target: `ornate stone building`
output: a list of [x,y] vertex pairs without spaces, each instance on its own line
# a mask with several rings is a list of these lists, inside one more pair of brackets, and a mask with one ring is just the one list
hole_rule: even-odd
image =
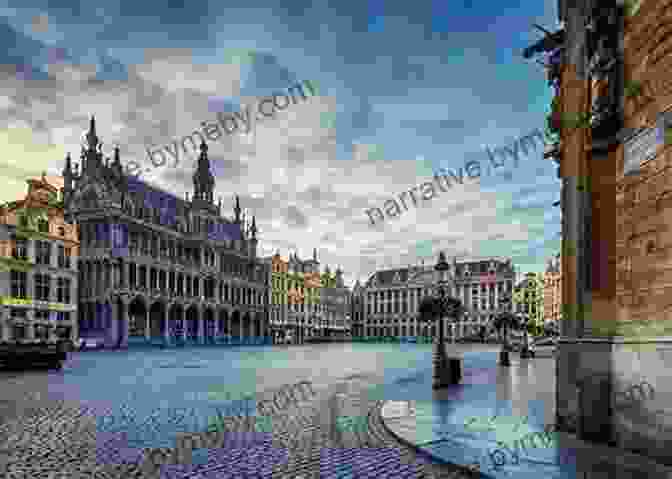
[[357,280],[354,285],[352,290],[350,304],[351,308],[351,334],[353,338],[360,338],[365,336],[364,331],[365,318],[364,299],[364,290],[359,280]]
[[526,273],[525,277],[514,289],[513,299],[514,307],[514,313],[521,315],[538,325],[541,325],[543,321],[543,285],[542,274],[531,273]]
[[351,333],[351,324],[350,309],[351,293],[344,283],[342,270],[338,267],[333,276],[327,266],[321,278],[322,284],[320,292],[320,303],[322,315],[322,336],[330,338],[338,338],[342,339],[348,337]]
[[310,338],[322,337],[345,333],[349,328],[346,319],[349,307],[349,291],[343,286],[342,271],[337,270],[336,275],[332,276],[327,265],[324,273],[320,275],[316,249],[314,249],[312,260],[301,260],[297,254],[291,254],[286,262],[278,252],[273,256],[264,260],[272,267],[272,277],[271,323],[276,341],[288,341],[301,344]]
[[65,222],[62,203],[59,199],[59,189],[63,183],[61,177],[47,177],[43,175],[41,179],[28,179],[28,193],[24,199],[8,203],[0,207],[0,339],[6,341],[53,340],[58,337],[71,339],[75,343],[79,338],[77,323],[77,264],[79,244],[77,226]]
[[[437,333],[435,325],[429,327],[417,321],[417,314],[420,301],[424,296],[436,294],[436,288],[439,277],[433,265],[380,271],[373,274],[364,286],[356,287],[354,293],[360,298],[364,313],[364,320],[360,330],[367,337],[393,336],[397,337],[433,335]],[[468,311],[456,325],[445,318],[445,329],[450,337],[461,337],[477,333],[480,326],[489,324],[500,309],[499,300],[506,294],[512,294],[515,272],[510,259],[493,258],[483,261],[458,261],[454,259],[447,274],[449,281],[447,289],[448,294],[461,300]]]
[[[210,170],[206,144],[202,143],[200,156],[193,176],[194,192],[192,200],[180,198],[124,174],[118,147],[114,149],[114,159],[103,158],[101,143],[96,135],[95,121],[92,117],[81,155],[81,173],[68,154],[63,172],[66,217],[78,224],[81,244],[79,262],[79,329],[85,336],[97,338],[109,347],[126,347],[130,342],[174,344],[234,341],[258,342],[267,336],[267,271],[257,258],[257,231],[255,218],[247,228],[237,197],[232,220],[223,216],[221,200],[215,206],[213,198],[215,180]],[[224,237],[211,234],[224,229],[238,234]]]
[[544,286],[543,293],[544,297],[543,318],[543,322],[550,322],[558,326],[561,319],[562,293],[562,265],[560,253],[553,259],[549,260],[544,276]]

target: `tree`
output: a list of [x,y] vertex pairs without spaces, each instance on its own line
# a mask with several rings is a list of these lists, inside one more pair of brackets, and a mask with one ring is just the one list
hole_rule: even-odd
[[426,296],[420,302],[418,310],[419,316],[418,321],[427,323],[439,321],[439,339],[443,341],[443,335],[442,318],[447,317],[457,320],[465,311],[463,304],[459,299],[451,297],[430,296]]
[[504,335],[505,342],[508,338],[508,330],[516,330],[520,329],[521,325],[520,318],[508,311],[505,311],[498,314],[493,321],[493,325],[495,329],[496,329],[501,338],[501,332],[503,329]]

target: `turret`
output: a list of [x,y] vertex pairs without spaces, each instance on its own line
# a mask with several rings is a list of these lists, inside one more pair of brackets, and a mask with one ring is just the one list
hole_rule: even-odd
[[211,172],[207,153],[208,147],[203,140],[200,146],[200,153],[196,170],[193,176],[194,194],[194,200],[200,200],[211,204],[213,203],[214,177]]
[[236,200],[234,210],[234,221],[235,223],[240,224],[241,220],[241,211],[239,199],[238,195],[236,195]]
[[252,224],[250,228],[251,239],[249,240],[250,246],[250,254],[252,258],[256,258],[257,254],[257,249],[258,241],[256,237],[257,230],[256,223],[256,219],[254,215],[252,218]]
[[65,166],[62,172],[62,174],[64,181],[64,187],[62,188],[63,194],[63,199],[64,203],[68,201],[73,190],[73,181],[74,175],[72,167],[72,163],[70,154],[68,151],[65,161]]
[[336,287],[342,288],[343,286],[344,288],[343,272],[340,268],[339,266],[336,271]]

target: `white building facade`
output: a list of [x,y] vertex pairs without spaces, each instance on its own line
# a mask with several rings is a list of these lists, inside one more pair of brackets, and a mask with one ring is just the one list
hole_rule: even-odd
[[502,311],[500,300],[511,294],[515,277],[515,271],[509,258],[491,258],[485,260],[463,261],[453,260],[448,271],[444,272],[444,278],[439,278],[439,273],[434,270],[434,265],[419,266],[375,272],[364,285],[356,287],[353,294],[358,298],[355,303],[361,304],[362,321],[356,321],[355,333],[368,337],[382,337],[435,336],[438,332],[435,325],[428,325],[418,321],[418,307],[423,297],[438,294],[439,279],[444,283],[447,294],[461,300],[467,311],[459,322],[454,322],[449,318],[444,318],[444,330],[449,338],[458,338],[478,333],[479,327],[489,325],[497,313]]

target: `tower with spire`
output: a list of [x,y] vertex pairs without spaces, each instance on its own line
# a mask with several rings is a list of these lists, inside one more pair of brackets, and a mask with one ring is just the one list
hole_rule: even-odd
[[192,203],[194,206],[209,209],[213,209],[214,205],[214,177],[210,170],[210,165],[207,153],[209,147],[202,140],[196,171],[194,172],[193,179],[194,190]]

